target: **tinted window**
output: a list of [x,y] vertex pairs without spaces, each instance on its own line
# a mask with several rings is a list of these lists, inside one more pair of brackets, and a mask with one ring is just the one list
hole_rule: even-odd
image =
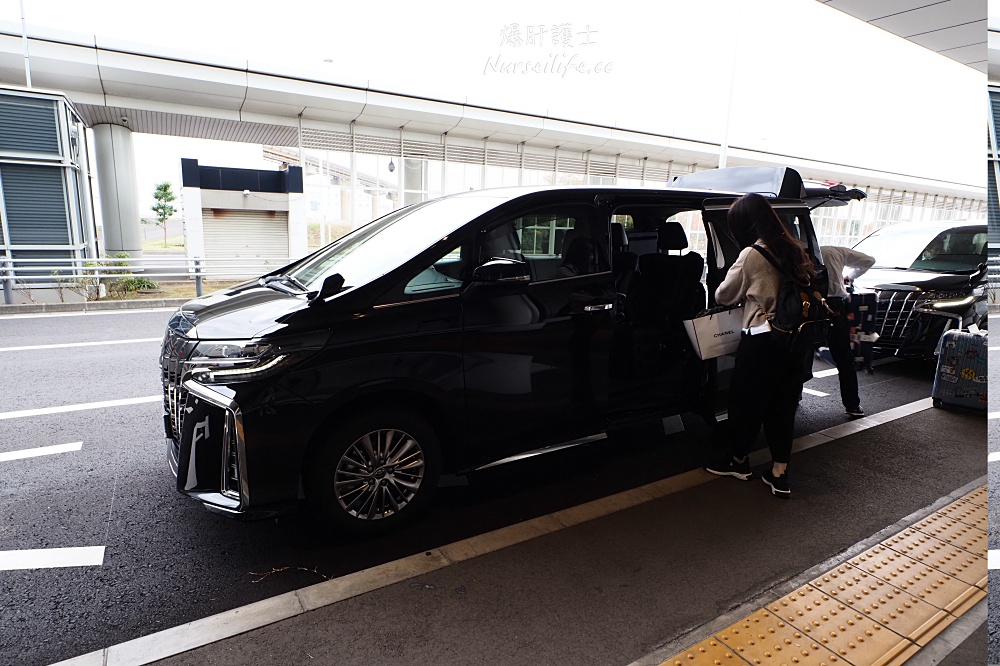
[[566,206],[550,208],[526,214],[486,231],[480,242],[479,265],[494,258],[506,258],[525,261],[530,265],[533,279],[539,281],[610,271],[610,258],[608,247],[608,216],[595,208],[587,206]]
[[321,284],[326,277],[338,273],[344,277],[346,286],[360,286],[387,273],[449,235],[473,219],[501,203],[505,199],[489,196],[465,196],[435,200],[405,208],[383,217],[349,234],[321,253],[292,270],[291,275],[308,286]]
[[984,227],[958,227],[940,232],[926,228],[895,225],[878,230],[857,244],[854,248],[875,258],[877,268],[898,268],[946,272],[951,271],[970,272],[976,270],[979,264],[986,262],[987,232]]

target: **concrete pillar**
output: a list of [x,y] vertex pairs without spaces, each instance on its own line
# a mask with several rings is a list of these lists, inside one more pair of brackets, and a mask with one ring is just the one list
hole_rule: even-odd
[[288,228],[289,242],[288,255],[290,259],[295,260],[308,254],[308,221],[306,216],[307,210],[307,201],[305,195],[301,193],[289,193]]
[[110,257],[120,252],[126,252],[133,258],[142,257],[142,237],[138,189],[135,171],[135,162],[131,130],[118,125],[100,124],[93,127],[95,142],[95,156],[102,213],[102,222],[104,237],[104,250]]

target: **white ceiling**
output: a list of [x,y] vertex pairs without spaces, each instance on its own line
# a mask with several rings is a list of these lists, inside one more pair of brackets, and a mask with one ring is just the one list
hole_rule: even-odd
[[827,5],[954,60],[985,73],[987,69],[987,0],[819,0]]

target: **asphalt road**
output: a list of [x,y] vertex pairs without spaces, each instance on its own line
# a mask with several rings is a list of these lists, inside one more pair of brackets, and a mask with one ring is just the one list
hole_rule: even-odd
[[[481,472],[464,484],[441,489],[428,516],[398,533],[360,539],[325,533],[306,511],[271,521],[243,523],[217,516],[178,494],[166,463],[159,398],[158,341],[170,312],[133,311],[62,317],[0,318],[0,362],[4,389],[0,394],[0,453],[81,442],[77,451],[0,462],[0,551],[61,548],[105,548],[99,565],[0,571],[0,664],[47,664],[405,556],[699,467],[713,457],[710,430],[695,417],[684,417],[685,430],[666,436],[654,426],[633,429],[599,443]],[[862,405],[871,414],[928,397],[933,366],[927,363],[901,362],[878,366],[874,375],[860,375]],[[835,375],[812,380],[807,388],[829,395],[805,395],[797,421],[797,437],[844,422]],[[66,412],[12,416],[14,412],[88,403],[150,398],[148,402]],[[985,465],[968,470],[968,458],[934,459],[945,477],[971,480],[984,473]],[[899,478],[897,486],[880,492],[905,498],[913,478]],[[95,346],[49,347],[55,345],[146,339]],[[870,478],[861,473],[856,491],[864,499]],[[901,516],[915,509],[900,501]]]

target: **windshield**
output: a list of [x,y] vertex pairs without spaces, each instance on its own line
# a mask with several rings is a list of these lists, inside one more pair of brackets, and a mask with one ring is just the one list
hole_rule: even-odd
[[506,200],[507,197],[489,196],[463,196],[438,199],[405,208],[380,218],[348,235],[315,257],[290,271],[289,275],[310,288],[318,288],[327,277],[339,273],[348,287],[356,287],[368,283],[394,269],[475,218]]
[[940,232],[932,229],[894,225],[876,231],[853,247],[875,258],[875,268],[897,268],[943,272],[974,272],[981,263],[986,263],[987,241],[987,230],[980,226],[958,227]]

